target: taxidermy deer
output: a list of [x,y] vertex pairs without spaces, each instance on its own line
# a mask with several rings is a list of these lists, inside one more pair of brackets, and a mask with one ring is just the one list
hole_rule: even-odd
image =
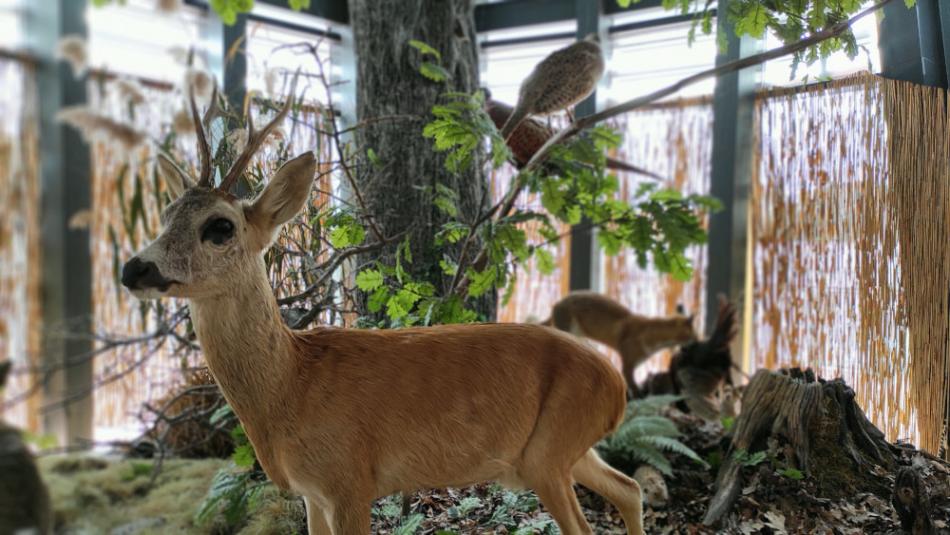
[[601,494],[617,506],[630,533],[643,534],[640,488],[635,481],[604,464],[591,447],[620,424],[625,406],[624,384],[616,370],[594,351],[566,335],[535,325],[476,325],[378,330],[320,327],[304,332],[287,329],[266,275],[263,255],[282,226],[306,204],[315,174],[315,156],[308,151],[283,165],[256,198],[247,202],[228,193],[270,130],[286,116],[291,99],[271,122],[258,132],[250,122],[247,145],[218,188],[213,186],[210,151],[193,97],[190,102],[200,156],[200,175],[196,182],[168,159],[160,156],[160,171],[176,199],[163,211],[161,235],[124,265],[121,282],[140,298],[187,297],[197,336],[213,376],[244,426],[265,472],[276,486],[304,495],[310,533],[342,535],[369,534],[371,505],[376,497],[426,488],[466,485],[488,480],[534,489],[566,535],[591,533],[571,486],[575,481]]
[[[0,421],[0,533],[10,533],[46,535],[52,533],[53,523],[48,493],[29,449],[23,441],[20,430]],[[4,385],[11,366],[10,362],[2,362],[0,366],[0,389]]]
[[570,293],[554,305],[550,318],[542,323],[573,334],[598,341],[616,350],[621,356],[623,377],[628,383],[631,393],[636,391],[633,372],[637,366],[646,360],[654,353],[665,348],[694,341],[697,337],[693,327],[693,317],[680,315],[660,318],[647,317],[635,314],[618,302],[601,294],[585,291]]

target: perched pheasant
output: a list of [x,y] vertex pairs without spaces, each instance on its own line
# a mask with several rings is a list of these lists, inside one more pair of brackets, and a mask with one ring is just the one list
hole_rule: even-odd
[[502,137],[507,139],[517,126],[529,115],[546,115],[567,109],[583,100],[592,93],[604,72],[605,64],[603,54],[596,34],[591,34],[580,41],[552,53],[538,64],[520,86],[518,102],[512,114],[501,130]]
[[[506,139],[506,143],[511,151],[516,165],[520,169],[526,165],[534,155],[554,134],[554,130],[536,119],[527,118],[516,127]],[[488,89],[482,89],[486,94],[485,109],[497,128],[501,128],[512,114],[513,109],[510,105],[491,99]],[[661,181],[665,179],[656,174],[618,159],[606,157],[606,168],[641,174]]]

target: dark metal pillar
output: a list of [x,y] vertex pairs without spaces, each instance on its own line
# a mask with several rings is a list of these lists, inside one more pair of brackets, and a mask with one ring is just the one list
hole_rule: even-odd
[[883,7],[884,17],[880,22],[879,47],[881,53],[883,74],[888,78],[913,82],[936,87],[947,87],[947,75],[948,69],[946,52],[950,44],[950,35],[946,35],[950,27],[942,24],[945,20],[950,24],[950,5],[940,0],[918,0],[915,8],[909,9],[901,2],[892,2]]
[[[594,288],[594,259],[597,252],[594,245],[593,234],[589,221],[585,220],[578,225],[573,226],[571,230],[569,273],[569,290],[584,290]],[[575,14],[577,22],[577,38],[582,39],[589,34],[594,33],[602,34],[600,26],[601,3],[589,0],[575,0]],[[575,107],[575,116],[578,118],[593,114],[597,109],[597,97],[596,92]],[[602,38],[602,46],[606,44]]]
[[[712,161],[710,194],[722,201],[724,209],[710,217],[706,297],[706,319],[707,331],[713,326],[717,311],[717,295],[722,294],[739,304],[746,282],[748,207],[754,136],[754,99],[760,67],[754,67],[717,78],[713,104],[714,116]],[[733,26],[727,17],[718,17],[718,30],[727,43],[727,49],[716,57],[716,64],[720,65],[755,53],[762,43],[757,40],[737,37]],[[727,14],[730,0],[720,0],[718,12]]]
[[[43,269],[43,366],[53,371],[47,378],[43,388],[44,404],[53,407],[43,418],[44,432],[54,434],[62,445],[74,444],[81,439],[92,439],[93,407],[91,393],[93,382],[92,360],[88,357],[92,344],[89,337],[92,313],[90,240],[88,229],[70,229],[67,222],[74,213],[91,208],[90,183],[91,160],[89,147],[75,130],[58,122],[55,115],[62,107],[86,104],[86,81],[75,78],[69,66],[54,59],[56,47],[60,37],[67,35],[86,36],[85,19],[86,2],[82,0],[55,0],[31,3],[25,25],[30,46],[39,59],[36,73],[41,171],[41,210]],[[63,336],[64,329],[74,336]]]
[[223,36],[222,51],[224,59],[223,66],[223,73],[224,93],[232,110],[241,110],[247,93],[247,42],[246,31],[248,18],[246,14],[242,14],[237,17],[235,24],[223,27]]

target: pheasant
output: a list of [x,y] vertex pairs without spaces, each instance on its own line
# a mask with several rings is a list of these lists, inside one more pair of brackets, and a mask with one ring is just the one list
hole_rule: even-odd
[[538,64],[520,86],[518,102],[510,117],[501,130],[502,137],[506,139],[521,122],[529,115],[545,115],[569,108],[583,100],[593,92],[605,69],[604,57],[596,34],[591,34],[580,41],[552,53]]
[[[505,141],[511,151],[517,168],[520,169],[526,165],[534,155],[554,134],[554,130],[536,119],[527,118],[514,129]],[[497,128],[501,128],[512,115],[513,109],[510,105],[491,99],[489,90],[483,89],[486,94],[485,110]],[[610,169],[640,174],[662,181],[664,178],[656,174],[618,159],[606,157],[606,166]]]

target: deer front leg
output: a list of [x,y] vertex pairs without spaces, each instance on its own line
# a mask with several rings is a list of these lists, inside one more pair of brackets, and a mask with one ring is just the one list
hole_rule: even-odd
[[319,505],[316,501],[305,497],[305,502],[307,514],[308,535],[334,535],[327,521],[326,512],[323,507]]
[[365,535],[370,533],[371,523],[371,509],[372,499],[361,494],[348,492],[333,497],[329,506],[325,511],[327,520],[332,529],[332,535]]

